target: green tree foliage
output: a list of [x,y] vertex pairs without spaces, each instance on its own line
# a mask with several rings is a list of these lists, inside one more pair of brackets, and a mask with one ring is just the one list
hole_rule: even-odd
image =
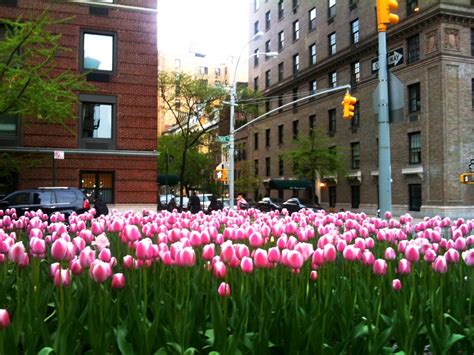
[[73,109],[78,100],[76,91],[93,89],[86,82],[83,76],[68,70],[59,69],[54,60],[60,53],[69,50],[60,45],[60,34],[54,34],[48,29],[68,21],[68,19],[58,20],[52,20],[45,13],[33,21],[26,21],[20,18],[16,20],[0,19],[0,23],[5,30],[4,36],[0,36],[0,115],[8,114],[34,118],[44,122],[64,125],[65,121],[73,117]]
[[[211,156],[208,154],[202,153],[197,149],[190,149],[187,154],[187,167],[183,176],[183,186],[186,191],[188,191],[190,187],[201,187],[209,185],[209,178],[212,174],[214,167],[214,163]],[[159,140],[159,146],[160,154],[158,158],[158,164],[161,174],[174,174],[179,175],[182,163],[184,144],[183,142],[184,138],[182,135],[162,135]]]
[[[160,72],[159,77],[159,96],[162,108],[174,118],[176,128],[173,133],[179,137],[169,151],[179,163],[178,175],[180,179],[180,204],[182,204],[182,197],[186,183],[190,183],[191,179],[187,178],[187,174],[198,174],[187,164],[194,160],[191,156],[201,146],[205,145],[210,139],[211,132],[219,126],[219,107],[226,94],[225,89],[208,85],[207,81],[196,79],[186,73],[170,72]],[[163,141],[164,137],[160,137],[158,142],[159,150],[163,155]],[[163,171],[164,164],[160,164],[160,170]]]
[[251,161],[247,160],[242,162],[238,164],[238,176],[235,182],[235,189],[238,193],[254,191],[259,186],[262,181],[262,178],[254,173],[254,167]]
[[308,137],[300,137],[297,142],[296,147],[285,154],[285,156],[295,162],[295,175],[301,178],[306,178],[314,181],[318,172],[320,176],[331,175],[344,172],[345,152],[339,148],[330,148],[332,143],[330,139],[325,133],[320,130],[312,130]]

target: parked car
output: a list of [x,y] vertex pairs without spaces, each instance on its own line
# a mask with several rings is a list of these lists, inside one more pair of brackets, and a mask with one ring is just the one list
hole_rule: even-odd
[[294,212],[298,212],[300,210],[304,208],[308,208],[311,209],[315,211],[319,210],[323,210],[323,208],[313,203],[308,201],[304,203],[303,203],[296,197],[294,197],[289,199],[283,203],[282,208],[286,208],[290,214]]
[[269,197],[263,197],[262,200],[257,203],[255,207],[259,210],[263,212],[277,211],[281,211],[282,207],[282,201],[280,200],[273,199]]
[[74,212],[80,214],[90,209],[90,204],[84,193],[80,190],[76,188],[66,187],[41,187],[36,189],[20,190],[12,193],[6,196],[0,203],[0,209],[15,208],[18,216],[22,215],[27,211],[35,211],[40,209],[45,213],[49,215],[55,212],[59,212],[63,213],[67,216]]

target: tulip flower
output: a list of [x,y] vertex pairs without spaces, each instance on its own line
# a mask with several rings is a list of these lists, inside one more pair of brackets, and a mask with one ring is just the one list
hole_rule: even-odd
[[438,256],[432,264],[432,267],[435,272],[442,273],[446,273],[448,270],[448,265],[445,257],[443,256]]
[[401,290],[402,286],[401,281],[399,279],[396,279],[392,280],[392,286],[393,290],[398,292],[399,291]]
[[214,264],[213,265],[213,274],[215,278],[220,279],[224,279],[226,275],[226,268],[225,264],[221,261],[219,261]]
[[418,246],[416,246],[412,244],[408,244],[405,249],[405,256],[408,261],[413,262],[418,262],[419,258],[419,251]]
[[312,281],[316,281],[318,277],[318,274],[316,270],[312,270],[310,273],[310,278]]
[[462,253],[462,257],[466,265],[471,266],[473,266],[474,264],[474,249],[470,249],[470,250],[465,251]]
[[228,283],[223,282],[219,285],[218,290],[218,292],[219,296],[224,297],[229,297],[230,295],[230,287]]
[[383,259],[376,259],[373,265],[373,270],[374,274],[383,276],[384,275],[386,274],[387,270],[387,264],[385,260]]
[[125,285],[125,278],[123,274],[121,273],[117,273],[112,276],[112,278],[111,287],[114,289],[123,289]]
[[8,311],[5,309],[0,309],[0,329],[4,329],[7,328],[10,324],[10,319]]
[[243,272],[246,273],[252,273],[253,271],[253,262],[252,258],[245,256],[241,259],[240,266]]
[[70,276],[70,270],[68,269],[62,269],[60,268],[56,270],[54,277],[54,282],[57,287],[61,286],[62,287],[68,286],[69,285],[71,281]]

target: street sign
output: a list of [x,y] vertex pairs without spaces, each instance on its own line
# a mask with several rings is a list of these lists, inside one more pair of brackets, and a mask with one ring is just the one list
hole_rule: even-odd
[[[389,68],[397,66],[404,63],[403,57],[403,47],[397,49],[387,53],[387,65]],[[371,64],[372,74],[375,74],[379,69],[379,63],[378,58],[374,58],[373,60],[372,58]]]
[[474,159],[470,159],[470,163],[469,163],[468,167],[470,171],[474,170]]
[[[389,73],[389,103],[390,113],[389,111],[390,122],[402,122],[404,118],[404,86],[400,81],[393,73]],[[379,95],[379,84],[378,84],[373,94],[373,108],[375,115],[378,115]]]
[[226,143],[230,142],[230,136],[217,136],[216,138],[216,142],[222,143]]
[[462,173],[464,174],[460,174],[460,182],[463,184],[474,184],[474,173]]

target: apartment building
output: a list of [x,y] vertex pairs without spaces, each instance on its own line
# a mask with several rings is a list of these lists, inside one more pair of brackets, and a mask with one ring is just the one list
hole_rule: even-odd
[[37,161],[37,167],[20,173],[13,184],[5,189],[18,189],[39,186],[73,186],[86,190],[92,198],[100,196],[112,206],[124,208],[136,206],[156,207],[157,195],[156,135],[157,127],[157,0],[98,0],[94,1],[62,0],[0,0],[0,18],[35,17],[45,11],[54,19],[71,18],[66,22],[55,26],[50,30],[61,35],[60,44],[70,50],[61,52],[54,60],[54,66],[61,70],[69,70],[79,73],[87,72],[87,80],[96,90],[78,93],[78,104],[67,123],[68,131],[57,125],[46,124],[23,117],[15,121],[13,125],[0,125],[0,152],[9,152],[18,156],[26,154]]
[[[264,36],[250,43],[249,55],[265,51],[279,51],[278,59],[263,60],[255,56],[249,63],[249,83],[267,98],[266,111],[318,91],[346,84],[352,85],[352,95],[358,98],[355,117],[348,122],[342,118],[343,91],[307,100],[277,111],[237,135],[238,145],[245,143],[247,160],[253,162],[256,173],[265,181],[248,194],[256,198],[262,195],[285,198],[295,195],[311,198],[308,182],[301,182],[299,186],[281,182],[294,179],[293,163],[284,158],[284,152],[296,146],[298,136],[309,135],[311,128],[322,129],[331,139],[330,147],[342,147],[346,152],[347,173],[330,176],[321,176],[314,182],[317,196],[324,207],[374,213],[378,207],[378,125],[374,95],[378,81],[378,48],[375,0],[252,0],[250,11],[250,36],[263,30]],[[474,217],[474,187],[459,182],[459,174],[469,171],[470,160],[474,158],[474,8],[472,0],[399,0],[399,24],[390,27],[387,33],[387,45],[391,72],[403,86],[402,109],[391,111],[391,168],[393,213],[403,213],[409,211],[415,214]]]

